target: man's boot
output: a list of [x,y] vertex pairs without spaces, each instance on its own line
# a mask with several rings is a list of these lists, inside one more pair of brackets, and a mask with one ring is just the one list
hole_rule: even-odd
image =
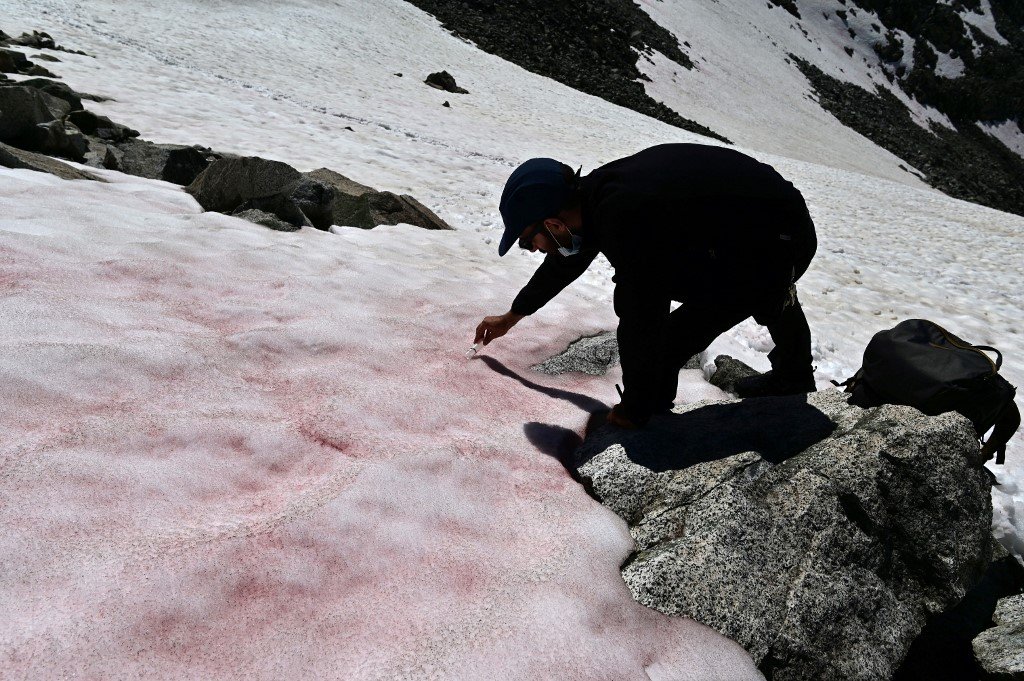
[[790,289],[790,296],[778,316],[767,321],[766,325],[776,346],[768,355],[773,369],[763,374],[738,380],[735,385],[737,395],[742,398],[800,394],[816,391],[816,386],[813,373],[810,331],[804,314],[797,298],[795,288]]

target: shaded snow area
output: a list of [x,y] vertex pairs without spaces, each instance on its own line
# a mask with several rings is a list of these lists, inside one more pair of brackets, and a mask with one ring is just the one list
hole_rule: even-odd
[[977,125],[983,130],[997,139],[1014,152],[1024,157],[1024,133],[1016,121],[1010,120],[999,122],[981,122]]
[[960,14],[962,20],[974,26],[979,29],[986,35],[1000,44],[1005,45],[1010,43],[1001,35],[996,27],[991,5],[990,0],[979,0],[979,7],[980,11],[967,11]]
[[[105,173],[115,184],[69,183],[25,170],[0,172],[0,322],[5,330],[2,375],[3,492],[0,585],[5,616],[0,628],[4,668],[16,676],[117,676],[411,678],[634,678],[725,679],[760,678],[744,650],[704,626],[656,613],[633,602],[617,569],[632,545],[624,524],[585,494],[554,458],[611,386],[581,379],[526,376],[527,368],[558,346],[559,331],[541,324],[534,344],[506,344],[483,360],[465,360],[466,339],[482,308],[505,304],[495,275],[459,253],[471,248],[472,232],[438,238],[411,227],[282,234],[201,209],[177,187]],[[573,312],[575,323],[593,329],[604,321],[584,307]],[[470,306],[462,291],[477,292]]]
[[[99,170],[110,184],[62,181],[27,171],[0,170],[0,437],[0,602],[0,660],[16,675],[405,678],[726,679],[759,678],[745,652],[705,627],[645,610],[631,599],[618,570],[632,545],[625,525],[573,482],[557,458],[578,443],[590,411],[614,404],[620,374],[548,376],[529,370],[577,337],[615,328],[609,266],[601,261],[550,305],[468,361],[464,355],[482,316],[504,312],[540,259],[518,251],[498,260],[498,195],[512,167],[533,155],[554,156],[586,171],[658,142],[706,140],[529,73],[447,35],[431,17],[400,1],[273,2],[0,0],[4,31],[42,30],[95,58],[62,53],[52,68],[74,89],[116,98],[88,108],[141,131],[145,138],[279,159],[304,170],[326,166],[381,189],[413,194],[457,229],[430,233],[407,226],[281,233],[200,209],[179,187]],[[701,19],[686,32],[665,24],[711,60],[679,82],[675,109],[741,142],[740,149],[772,164],[804,192],[818,228],[819,249],[799,293],[812,326],[819,385],[852,375],[872,334],[910,316],[931,318],[970,340],[1004,350],[1007,379],[1024,388],[1024,219],[948,198],[898,168],[899,159],[866,142],[805,98],[806,80],[781,60],[795,45],[743,41],[749,22],[730,32],[726,4],[678,3]],[[1020,556],[1024,531],[1024,435],[1010,443],[994,496],[996,534]],[[771,343],[766,331],[748,321],[712,345],[763,370]],[[723,396],[692,370],[680,381],[679,403]],[[448,69],[470,95],[446,94],[422,84],[428,72]],[[724,55],[749,49],[764,69]]]

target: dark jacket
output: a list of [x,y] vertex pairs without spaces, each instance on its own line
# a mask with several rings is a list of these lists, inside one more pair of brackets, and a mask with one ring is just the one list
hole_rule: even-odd
[[653,147],[598,168],[581,180],[583,247],[578,255],[566,257],[550,253],[511,305],[513,313],[531,315],[582,274],[600,251],[615,269],[615,310],[620,319],[618,334],[624,386],[623,407],[641,415],[651,407],[645,402],[661,371],[679,370],[662,362],[671,300],[693,305],[731,305],[749,309],[751,315],[772,308],[805,269],[815,248],[814,231],[800,193],[770,166],[728,148],[691,144],[670,144]]

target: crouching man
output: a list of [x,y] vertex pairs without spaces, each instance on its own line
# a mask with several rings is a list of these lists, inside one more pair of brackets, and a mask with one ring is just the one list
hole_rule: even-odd
[[[666,144],[611,162],[582,177],[554,159],[534,158],[517,167],[506,183],[499,205],[505,228],[498,252],[503,257],[517,240],[521,248],[545,253],[543,262],[503,315],[485,317],[476,330],[476,342],[486,344],[505,334],[524,317],[537,311],[585,271],[599,252],[604,254],[615,270],[614,308],[620,320],[617,332],[624,387],[622,398],[607,419],[623,427],[643,426],[654,412],[672,408],[680,369],[691,356],[706,349],[717,336],[749,317],[768,328],[776,348],[768,354],[773,370],[736,385],[740,397],[795,394],[815,391],[809,327],[797,298],[795,283],[807,269],[816,249],[815,230],[800,192],[771,167],[732,149],[694,144]],[[671,312],[672,301],[683,304]]]

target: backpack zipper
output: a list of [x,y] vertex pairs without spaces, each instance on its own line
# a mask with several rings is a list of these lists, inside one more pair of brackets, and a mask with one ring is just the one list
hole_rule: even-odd
[[[998,370],[995,363],[985,352],[965,343],[963,344],[954,339],[951,334],[942,327],[933,323],[936,328],[941,332],[947,342],[957,348],[962,349],[970,350],[979,354],[988,361],[992,368],[992,374],[997,374]],[[935,343],[930,342],[929,344],[934,347],[940,349],[949,349]]]

